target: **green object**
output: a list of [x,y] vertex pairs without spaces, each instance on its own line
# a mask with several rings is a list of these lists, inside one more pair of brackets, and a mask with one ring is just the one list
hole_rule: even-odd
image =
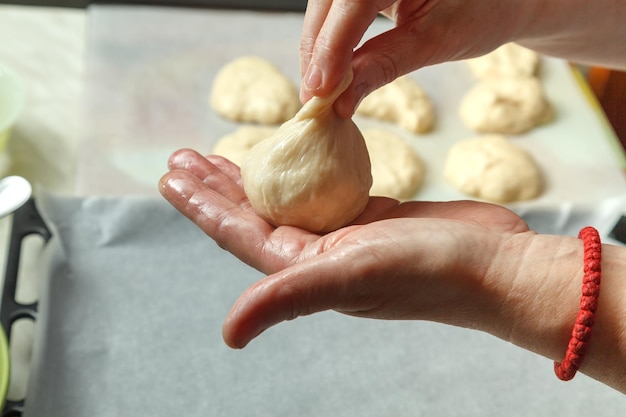
[[22,110],[25,100],[25,86],[19,77],[10,69],[0,63],[0,152],[4,150],[10,135],[11,129],[17,120]]
[[0,411],[4,406],[9,385],[10,371],[9,349],[7,339],[4,330],[0,326]]

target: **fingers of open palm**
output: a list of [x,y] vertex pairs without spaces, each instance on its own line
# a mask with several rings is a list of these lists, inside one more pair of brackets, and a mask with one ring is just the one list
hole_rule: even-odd
[[183,170],[188,172],[199,179],[209,187],[214,189],[237,204],[245,201],[246,197],[244,192],[239,169],[236,165],[224,158],[216,155],[211,155],[206,157],[193,150],[187,149],[182,149],[172,154],[168,162],[168,166],[170,170]]
[[163,176],[161,180],[161,193],[171,204],[192,221],[209,236],[215,240],[219,246],[227,250],[244,262],[259,270],[269,273],[284,267],[293,256],[277,245],[271,239],[275,229],[251,210],[246,204],[238,204],[217,190],[212,188],[187,170],[173,170]]
[[[176,152],[170,157],[169,164],[170,171],[161,177],[160,190],[163,196],[176,208],[195,223],[221,246],[229,250],[246,262],[256,267],[267,268],[261,255],[263,244],[273,231],[273,227],[254,213],[248,202],[241,184],[238,167],[226,159],[216,156],[205,157],[192,150],[185,149]],[[240,239],[244,235],[247,239]]]
[[236,165],[224,158],[214,155],[204,157],[195,151],[181,150],[172,155],[169,164],[171,170],[160,179],[160,190],[164,197],[183,214],[189,218],[220,245],[244,262],[266,273],[272,273],[294,262],[301,257],[313,256],[321,249],[315,244],[320,236],[296,228],[287,226],[275,228],[255,213],[249,204],[242,187],[239,169]]

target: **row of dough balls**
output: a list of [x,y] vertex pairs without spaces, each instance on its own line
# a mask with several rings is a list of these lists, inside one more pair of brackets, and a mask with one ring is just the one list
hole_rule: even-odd
[[[485,135],[460,141],[450,148],[444,167],[444,177],[456,188],[463,193],[489,201],[503,203],[533,198],[541,193],[543,186],[542,176],[539,168],[532,157],[506,137],[501,135]],[[404,139],[389,131],[380,129],[365,129],[363,134],[370,157],[373,182],[370,195],[385,196],[402,200],[413,198],[423,183],[425,171],[423,160],[417,153]],[[246,153],[259,142],[273,135],[278,128],[269,126],[247,125],[220,139],[215,145],[213,152],[226,158],[240,166]]]
[[[377,129],[369,129],[362,132],[370,158],[373,183],[369,195],[386,196],[403,200],[413,198],[421,186],[424,178],[424,165],[422,160],[415,150],[402,138],[388,131]],[[274,134],[278,128],[273,127],[253,125],[241,126],[234,132],[221,138],[214,147],[213,153],[224,157],[240,166],[246,154],[258,143]]]
[[[296,86],[289,78],[270,62],[258,56],[244,56],[228,63],[218,71],[214,81],[210,99],[211,106],[220,115],[236,122],[255,123],[266,125],[280,124],[292,118],[301,107]],[[357,110],[359,114],[397,123],[409,131],[416,133],[429,132],[434,127],[435,114],[433,106],[428,96],[417,83],[408,77],[403,77],[377,90],[364,99]]]
[[543,191],[545,185],[541,169],[531,155],[504,136],[524,133],[539,125],[547,123],[554,119],[554,110],[537,75],[540,63],[540,54],[514,43],[508,43],[483,56],[466,60],[467,65],[478,82],[463,98],[459,110],[461,118],[469,128],[489,135],[458,142],[449,151],[444,169],[444,177],[462,193],[496,202],[510,202],[535,198]]
[[[535,75],[538,63],[538,54],[510,43],[483,57],[467,61],[471,71],[482,81],[463,98],[460,110],[462,120],[475,131],[488,133],[519,133],[552,119],[552,110]],[[218,141],[213,151],[240,165],[243,155],[257,143],[276,132],[275,125],[291,118],[301,107],[295,85],[270,62],[260,57],[247,56],[235,60],[224,66],[215,78],[211,98],[211,105],[219,114],[234,121],[258,123],[262,125],[245,126]],[[450,149],[444,169],[444,177],[460,191],[466,194],[494,202],[509,202],[537,197],[542,190],[542,180],[539,169],[531,157],[503,136],[490,135],[459,142]],[[413,198],[423,183],[425,165],[413,148],[400,137],[388,131],[371,129],[363,132],[371,159],[373,182],[371,194],[401,199]],[[408,77],[402,77],[377,90],[364,99],[356,113],[394,123],[413,133],[425,133],[433,128],[435,117],[433,105],[427,95],[415,81]]]
[[[481,133],[516,134],[525,132],[538,125],[551,121],[554,116],[553,108],[547,99],[542,85],[536,74],[539,62],[539,54],[513,43],[509,43],[484,56],[466,61],[470,69],[479,81],[462,99],[459,110],[460,118],[468,128]],[[255,123],[272,125],[282,123],[292,118],[301,107],[296,86],[291,80],[269,61],[257,56],[244,56],[228,63],[216,74],[210,98],[211,105],[217,113],[236,122]],[[395,123],[412,133],[426,133],[433,129],[435,122],[435,111],[432,101],[418,83],[408,76],[403,76],[373,92],[363,99],[356,111],[359,115]]]

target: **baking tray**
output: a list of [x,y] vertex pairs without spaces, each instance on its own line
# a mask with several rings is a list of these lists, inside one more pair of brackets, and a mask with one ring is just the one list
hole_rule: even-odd
[[[480,332],[427,322],[362,320],[327,311],[276,326],[242,350],[228,349],[221,340],[220,323],[235,297],[262,274],[247,267],[219,247],[162,199],[126,196],[118,198],[42,196],[37,206],[25,207],[27,227],[15,226],[15,230],[40,230],[42,221],[30,208],[38,209],[54,234],[44,248],[41,296],[33,352],[34,363],[26,403],[11,404],[10,415],[49,416],[169,415],[182,412],[189,416],[223,415],[294,416],[457,415],[462,409],[465,416],[504,415],[513,408],[528,415],[552,415],[559,411],[578,417],[598,409],[614,413],[624,408],[626,397],[582,374],[566,385],[553,376],[551,361]],[[16,222],[25,218],[17,212]]]
[[[299,84],[299,43],[303,14],[230,10],[197,10],[98,5],[90,8],[90,29],[85,101],[85,130],[80,144],[76,182],[78,195],[157,194],[158,179],[165,172],[167,158],[176,149],[187,147],[206,154],[211,152],[216,142],[242,125],[222,118],[213,111],[208,100],[215,74],[230,60],[249,54],[261,56],[276,64],[294,83]],[[527,150],[537,161],[544,173],[547,188],[537,199],[509,204],[513,208],[544,207],[553,208],[563,204],[592,204],[607,198],[626,194],[623,150],[579,74],[567,61],[542,56],[539,76],[556,113],[554,121],[524,134],[510,136],[514,143]],[[436,112],[436,126],[432,132],[420,135],[411,134],[395,125],[357,116],[353,120],[363,129],[376,127],[390,130],[405,139],[424,160],[426,173],[423,186],[413,198],[419,200],[456,200],[469,198],[453,188],[443,177],[443,167],[448,150],[455,142],[478,135],[463,125],[458,114],[459,104],[465,93],[476,83],[465,62],[458,61],[423,68],[410,74],[424,89],[433,101]],[[366,39],[391,27],[392,23],[382,18],[376,20],[366,35]]]

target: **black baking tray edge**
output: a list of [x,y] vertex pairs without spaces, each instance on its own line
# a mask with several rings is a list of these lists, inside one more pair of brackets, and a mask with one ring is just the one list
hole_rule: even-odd
[[223,8],[234,9],[242,9],[276,11],[305,11],[308,0],[3,0],[0,4],[13,4],[17,5],[59,7],[86,8],[91,5],[97,4],[163,6],[188,7]]
[[[9,240],[2,296],[0,300],[0,321],[10,345],[12,325],[18,320],[23,319],[37,320],[37,302],[26,304],[21,303],[16,300],[16,293],[18,282],[22,243],[25,238],[34,235],[40,236],[47,243],[52,235],[38,211],[36,205],[35,200],[31,198],[28,202],[14,212],[13,215]],[[2,411],[2,417],[18,417],[22,415],[25,399],[11,401],[7,400]]]

